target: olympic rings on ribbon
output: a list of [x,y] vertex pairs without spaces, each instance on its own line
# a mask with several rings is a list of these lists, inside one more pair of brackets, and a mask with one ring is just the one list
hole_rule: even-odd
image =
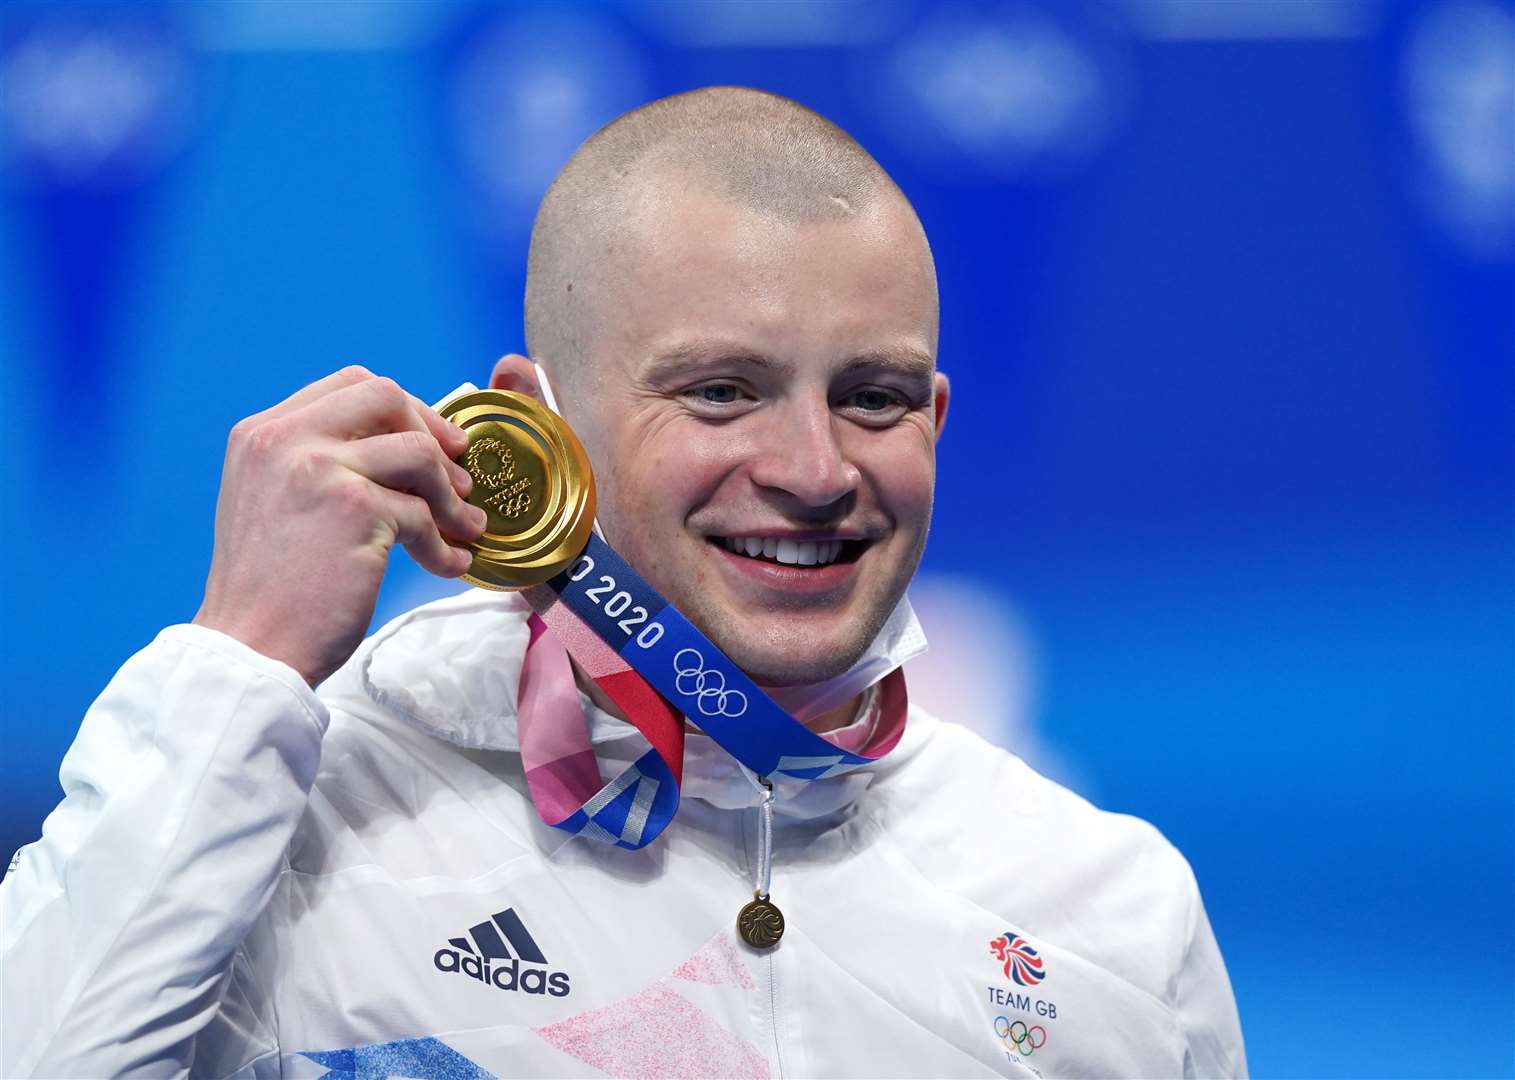
[[1008,1050],[1012,1048],[1022,1056],[1029,1057],[1046,1043],[1047,1033],[1041,1025],[1028,1026],[1024,1021],[1018,1020],[1012,1022],[1005,1015],[1000,1015],[995,1018],[994,1029]]
[[674,655],[675,685],[680,694],[694,698],[698,709],[703,715],[733,718],[741,716],[747,709],[747,696],[738,690],[727,690],[723,673],[718,670],[707,670],[704,665],[704,658],[698,650],[685,647]]

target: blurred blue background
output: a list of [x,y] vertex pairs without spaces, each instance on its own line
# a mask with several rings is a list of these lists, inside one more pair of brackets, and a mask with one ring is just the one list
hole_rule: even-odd
[[[850,129],[912,196],[936,249],[943,307],[940,361],[957,390],[941,457],[938,516],[916,597],[936,648],[913,677],[920,696],[983,730],[1101,804],[1153,820],[1193,861],[1236,991],[1257,1076],[1510,1076],[1512,1061],[1515,583],[1512,579],[1512,355],[1515,351],[1515,12],[1491,0],[1422,3],[842,3],[546,5],[256,3],[8,6],[0,14],[0,446],[5,481],[2,848],[29,842],[59,794],[55,770],[84,710],[126,656],[196,609],[208,563],[221,454],[229,425],[342,364],[359,360],[432,400],[519,347],[525,244],[535,202],[572,149],[596,127],[643,100],[709,83],[746,83],[794,97]],[[378,618],[446,589],[397,557]]]

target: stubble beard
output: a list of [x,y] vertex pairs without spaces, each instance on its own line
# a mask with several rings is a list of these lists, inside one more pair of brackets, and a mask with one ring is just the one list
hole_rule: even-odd
[[678,583],[669,583],[664,595],[754,681],[765,686],[798,686],[822,683],[845,673],[865,654],[898,602],[898,597],[874,596],[864,605],[852,603],[836,615],[819,619],[815,632],[787,618],[781,610],[765,612],[755,617],[745,617],[706,597],[682,596]]

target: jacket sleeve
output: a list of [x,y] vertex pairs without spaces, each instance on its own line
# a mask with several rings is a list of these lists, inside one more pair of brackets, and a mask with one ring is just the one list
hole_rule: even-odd
[[1248,1075],[1242,1032],[1231,984],[1197,887],[1191,873],[1188,877],[1191,899],[1187,940],[1176,982],[1176,1009],[1185,1038],[1184,1077],[1189,1078],[1240,1078]]
[[[65,798],[44,822],[41,839],[21,849],[0,889],[0,1076],[94,1076],[183,1074],[194,1064],[196,1037],[216,1018],[239,945],[270,899],[317,768],[327,711],[297,673],[220,633],[189,625],[168,628],[124,665],[89,710],[59,772]],[[235,1032],[247,1048],[217,1047],[216,1059],[241,1055],[244,1063],[274,1047],[273,1032],[254,1015],[218,1028],[216,1033]]]

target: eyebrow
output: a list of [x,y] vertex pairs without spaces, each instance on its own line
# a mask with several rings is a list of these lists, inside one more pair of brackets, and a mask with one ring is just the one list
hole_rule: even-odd
[[[785,374],[793,370],[792,364],[723,340],[697,340],[680,343],[653,355],[643,366],[642,375],[647,381],[662,381],[697,372],[708,367],[725,364],[750,367]],[[907,346],[888,346],[853,355],[842,363],[842,372],[850,372],[860,369],[885,369],[908,377],[927,378],[935,371],[935,360],[930,354]]]
[[926,378],[934,373],[936,366],[935,359],[929,354],[907,346],[889,347],[860,354],[850,358],[843,365],[844,370],[849,371],[861,368],[878,368],[892,370],[904,375]]
[[765,355],[753,352],[726,341],[708,340],[695,340],[680,343],[655,354],[645,362],[642,368],[643,378],[651,382],[658,382],[696,373],[711,366],[730,365],[753,367],[783,373],[790,371],[792,366]]

